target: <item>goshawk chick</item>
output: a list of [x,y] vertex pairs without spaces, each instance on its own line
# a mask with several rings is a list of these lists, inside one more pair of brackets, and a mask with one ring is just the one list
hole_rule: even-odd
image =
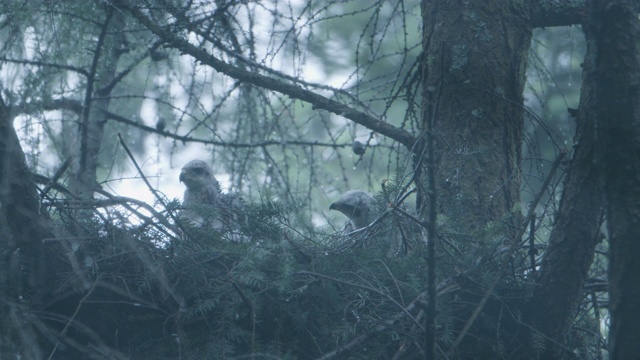
[[364,191],[358,190],[350,190],[343,194],[338,201],[335,202],[330,205],[330,210],[336,210],[342,213],[350,219],[345,225],[344,231],[350,232],[365,227],[374,221],[377,215],[381,213],[380,207],[374,197]]
[[179,178],[180,182],[184,183],[186,187],[183,199],[183,205],[185,209],[181,217],[186,220],[192,225],[199,226],[206,226],[220,230],[226,230],[237,229],[239,226],[239,219],[244,208],[244,204],[241,198],[236,194],[226,194],[221,192],[220,184],[213,175],[212,169],[206,162],[199,160],[193,160],[186,164],[182,169]]
[[[366,192],[359,190],[350,190],[343,194],[339,200],[330,205],[330,210],[338,210],[349,218],[341,233],[342,237],[348,239],[347,247],[356,246],[367,247],[373,245],[379,246],[385,252],[388,257],[396,257],[406,252],[409,247],[417,242],[421,232],[420,227],[410,220],[402,217],[395,213],[390,213],[374,225],[370,225],[381,216],[386,208],[386,202],[378,200]],[[402,205],[403,210],[415,215],[414,210],[408,206]],[[355,230],[368,229],[357,232]]]

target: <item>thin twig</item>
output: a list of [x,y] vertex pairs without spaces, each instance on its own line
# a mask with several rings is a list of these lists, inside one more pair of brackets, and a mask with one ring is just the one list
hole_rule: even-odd
[[[393,207],[393,210],[398,212],[402,214],[404,216],[415,222],[425,229],[428,229],[428,223],[419,219],[418,218],[399,207]],[[461,253],[461,251],[453,244],[445,238],[439,237],[439,240],[441,240],[448,245],[453,248],[459,253]]]
[[[100,274],[98,277],[93,283],[87,294],[81,298],[74,312],[67,323],[64,327],[60,333],[60,337],[64,337],[69,327],[76,317],[80,310],[83,304],[89,297],[94,291],[99,280]],[[61,341],[57,341],[55,345],[50,354],[48,358],[50,360],[52,359]]]
[[403,311],[405,315],[411,319],[422,330],[424,330],[409,311],[406,310],[407,308],[398,302],[386,293],[378,289],[368,286],[366,286],[350,282],[322,274],[309,271],[299,271],[293,274],[296,275],[306,275],[321,278],[342,284],[363,289],[373,292],[377,294],[385,297],[395,304],[399,308]]
[[[417,296],[410,304],[403,309],[404,311],[394,317],[375,327],[374,327],[366,333],[360,335],[352,340],[348,343],[343,345],[336,349],[327,353],[316,359],[317,360],[327,360],[338,356],[367,340],[372,333],[381,331],[393,325],[407,315],[405,314],[412,311],[418,307],[422,307],[427,295],[426,290]],[[442,295],[454,290],[451,285],[452,281],[452,278],[448,278],[439,284],[436,288],[437,295]],[[422,329],[422,328],[417,321],[418,326]]]
[[60,167],[54,174],[50,179],[49,181],[41,191],[41,199],[45,199],[44,198],[58,180],[63,174],[70,165],[72,160],[72,156],[69,156]]
[[169,27],[161,26],[148,17],[144,12],[125,1],[119,0],[113,2],[118,6],[127,10],[141,23],[157,36],[166,41],[167,46],[175,48],[217,71],[235,79],[287,95],[293,98],[310,103],[313,109],[323,109],[353,121],[381,134],[397,141],[404,145],[408,149],[412,149],[416,139],[412,134],[405,130],[394,126],[375,117],[344,104],[306,89],[298,85],[285,82],[270,76],[266,76],[256,72],[248,71],[225,62],[207,52],[205,48],[198,47],[176,33]]
[[[85,204],[89,207],[104,207],[116,205],[120,205],[133,213],[148,224],[152,224],[157,230],[170,237],[175,239],[175,235],[169,233],[150,218],[141,213],[132,207],[130,203],[143,208],[150,212],[161,224],[175,233],[179,234],[175,226],[169,223],[165,217],[163,216],[150,205],[140,200],[132,198],[112,195],[106,191],[99,189],[93,190],[97,193],[109,199],[102,199],[90,200],[82,199],[64,186],[42,175],[37,174],[33,174],[34,180],[38,183],[50,184],[50,187],[62,193],[72,199],[68,202],[77,205]],[[48,241],[52,239],[43,239]]]
[[124,149],[127,154],[136,168],[141,177],[148,188],[157,200],[167,211],[169,215],[180,228],[182,228],[179,221],[177,217],[167,206],[162,198],[158,193],[156,189],[152,186],[148,180],[129,149],[123,139],[120,133],[118,133],[118,137],[120,142]]
[[451,354],[460,343],[479,315],[498,283],[502,278],[507,268],[506,263],[520,243],[516,239],[521,238],[526,231],[528,223],[535,214],[535,209],[547,187],[555,175],[556,171],[567,152],[567,150],[563,148],[554,162],[551,169],[540,190],[530,205],[529,210],[521,227],[519,235],[512,242],[509,248],[503,257],[503,265],[498,273],[491,282],[484,295],[469,319],[467,321],[461,332],[451,346]]

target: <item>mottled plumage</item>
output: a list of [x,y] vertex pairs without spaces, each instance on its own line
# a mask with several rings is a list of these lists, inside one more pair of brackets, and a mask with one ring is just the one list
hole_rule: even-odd
[[[372,225],[376,220],[382,216],[387,207],[385,201],[379,201],[368,193],[360,190],[350,190],[343,194],[340,199],[330,205],[330,210],[337,210],[349,218],[339,235],[346,237],[348,246],[356,246],[367,247],[372,245],[381,247],[389,257],[395,257],[405,253],[410,243],[415,243],[420,235],[420,228],[414,222],[395,213],[389,213],[380,221]],[[403,210],[415,214],[413,209],[403,205]]]
[[241,198],[236,194],[232,194],[222,193],[219,182],[214,178],[212,168],[202,160],[193,160],[183,167],[179,177],[180,182],[184,183],[186,187],[183,200],[183,205],[185,209],[180,216],[194,226],[207,226],[222,231],[237,229],[244,208],[244,204]]
[[336,210],[344,214],[350,219],[345,225],[344,231],[351,231],[363,228],[372,223],[381,212],[380,206],[372,195],[360,190],[350,190],[343,194],[339,200],[330,205],[330,210]]

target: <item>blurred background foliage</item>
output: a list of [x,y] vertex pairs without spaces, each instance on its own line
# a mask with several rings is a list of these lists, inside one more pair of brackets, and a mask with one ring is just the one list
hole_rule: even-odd
[[[156,46],[150,34],[128,18],[124,28],[125,40],[117,70],[123,74],[112,92],[110,111],[126,120],[109,119],[101,146],[97,181],[116,193],[139,198],[142,194],[127,190],[140,186],[133,168],[118,145],[116,134],[121,133],[156,186],[170,198],[180,197],[181,189],[177,181],[178,169],[190,159],[199,158],[211,162],[225,189],[234,189],[255,202],[264,194],[284,200],[303,200],[308,218],[325,225],[328,205],[347,189],[359,188],[373,192],[381,191],[381,181],[406,176],[411,165],[404,147],[337,115],[315,110],[299,101],[246,84],[241,84],[183,55]],[[419,132],[419,94],[417,86],[421,31],[419,1],[362,3],[357,1],[293,3],[273,2],[238,4],[221,1],[216,4],[195,3],[183,13],[194,21],[208,22],[209,34],[188,34],[222,60],[258,72],[276,72],[283,77],[297,77],[301,86],[342,101],[414,134]],[[15,123],[32,165],[40,173],[51,174],[72,151],[69,146],[77,135],[78,118],[71,112],[44,105],[63,99],[80,101],[85,97],[86,78],[82,73],[90,69],[96,40],[106,8],[100,2],[32,2],[8,1],[2,3],[2,86],[16,114]],[[570,147],[575,126],[567,110],[578,106],[584,41],[579,27],[536,29],[529,57],[528,84],[525,92],[527,112],[523,164],[523,203],[537,192],[551,162],[561,148]],[[155,128],[160,121],[165,132],[187,138],[177,138],[147,131],[137,124]],[[361,157],[350,149],[354,139],[368,146]],[[172,18],[160,5],[152,15],[162,21]],[[233,17],[218,22],[220,8]],[[151,202],[150,193],[142,198]]]

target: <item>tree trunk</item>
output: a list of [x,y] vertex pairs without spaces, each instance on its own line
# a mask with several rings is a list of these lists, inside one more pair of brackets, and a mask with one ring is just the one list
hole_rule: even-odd
[[[431,137],[433,153],[427,161],[435,169],[434,188],[419,195],[418,207],[425,213],[424,199],[434,190],[438,197],[437,214],[445,219],[445,231],[462,235],[458,240],[462,247],[481,240],[482,233],[489,223],[502,224],[495,229],[511,242],[516,241],[517,227],[521,224],[519,202],[521,178],[520,169],[524,114],[522,104],[527,54],[531,38],[531,28],[523,26],[522,15],[515,7],[506,7],[501,0],[471,1],[432,0],[422,2],[423,32],[423,119],[421,139]],[[464,338],[457,339],[449,357],[472,358],[497,353],[490,341],[475,341],[485,335],[471,334]],[[426,338],[427,357],[436,356],[431,346],[433,335],[431,330]],[[431,250],[430,263],[437,257]],[[432,322],[427,322],[428,329],[433,330]],[[463,336],[468,331],[463,329],[459,336]]]
[[596,83],[598,127],[601,137],[602,162],[605,179],[605,190],[608,203],[607,214],[609,238],[609,281],[611,322],[609,343],[611,359],[636,359],[640,353],[640,342],[638,338],[638,325],[640,321],[640,288],[637,283],[640,275],[640,186],[640,24],[638,20],[637,5],[633,0],[597,0],[595,4],[594,19],[597,35]]
[[43,245],[43,240],[53,236],[44,219],[39,213],[39,197],[16,133],[11,123],[7,107],[0,98],[0,275],[0,358],[18,357],[16,354],[35,359],[41,358],[29,315],[24,315],[25,309],[35,307],[44,300],[45,294],[49,294],[51,289],[53,270],[48,264],[50,260]]
[[107,15],[100,33],[94,53],[93,63],[87,81],[87,87],[82,115],[80,121],[79,134],[77,142],[72,150],[74,157],[72,168],[73,175],[70,182],[70,189],[82,198],[87,199],[93,198],[93,192],[96,188],[98,161],[101,150],[102,139],[106,122],[111,92],[115,85],[118,60],[126,47],[123,29],[125,21],[122,12],[111,9]]
[[[596,145],[597,141],[593,78],[595,55],[592,32],[586,32],[588,49],[584,63],[583,80],[581,91],[580,107],[576,117],[577,125],[573,158],[564,183],[563,192],[559,210],[542,263],[541,271],[531,303],[531,320],[546,340],[541,359],[562,359],[562,352],[568,336],[581,298],[583,285],[593,259],[596,245],[600,236],[600,228],[604,207],[604,200],[602,174],[596,165]],[[531,340],[530,344],[539,343]],[[531,349],[535,352],[541,349]]]
[[530,45],[531,29],[523,25],[521,15],[512,7],[506,7],[503,0],[471,1],[423,1],[423,17],[425,32],[423,65],[427,67],[423,88],[423,93],[431,107],[427,112],[433,114],[435,122],[435,158],[437,167],[436,182],[439,199],[439,214],[446,216],[447,224],[457,229],[456,233],[477,234],[489,222],[506,220],[507,231],[513,233],[512,226],[519,223],[508,219],[510,213],[519,214],[520,172],[521,151],[523,132],[523,93],[527,53]]

